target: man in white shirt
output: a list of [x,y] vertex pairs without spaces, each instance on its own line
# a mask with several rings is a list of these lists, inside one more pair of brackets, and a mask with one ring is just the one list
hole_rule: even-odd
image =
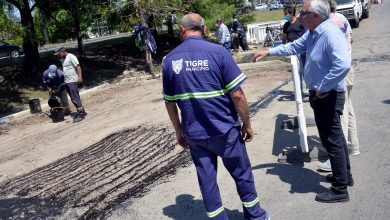
[[231,42],[231,38],[229,30],[225,24],[223,22],[221,18],[217,18],[216,23],[216,25],[218,28],[214,35],[216,36],[219,44],[226,48],[229,52],[230,54]]
[[66,91],[67,91],[70,97],[72,102],[75,106],[77,110],[77,113],[72,122],[78,122],[84,119],[87,114],[84,109],[80,98],[78,85],[82,83],[83,81],[82,75],[82,71],[78,60],[76,56],[72,54],[67,52],[64,47],[56,48],[54,55],[56,55],[61,59],[64,75],[66,87]]

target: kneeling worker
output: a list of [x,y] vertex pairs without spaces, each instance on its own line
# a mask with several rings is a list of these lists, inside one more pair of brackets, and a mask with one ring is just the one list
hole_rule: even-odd
[[48,69],[43,73],[43,82],[45,86],[48,89],[49,93],[49,100],[50,100],[55,96],[60,98],[60,100],[61,104],[64,109],[64,114],[65,116],[70,115],[71,111],[69,107],[68,99],[65,87],[64,75],[62,71],[58,69],[56,65],[50,65]]

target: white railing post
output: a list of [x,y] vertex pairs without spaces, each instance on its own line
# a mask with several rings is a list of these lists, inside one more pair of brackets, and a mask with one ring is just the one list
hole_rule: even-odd
[[286,21],[275,21],[271,22],[266,22],[260,23],[248,24],[247,29],[247,41],[252,43],[253,44],[259,44],[264,42],[266,37],[266,27],[276,28],[280,28],[284,23]]
[[307,135],[306,120],[304,115],[303,104],[301,89],[301,82],[299,72],[298,60],[297,56],[294,55],[290,57],[292,66],[292,74],[294,89],[296,104],[298,120],[299,127],[300,143],[301,148],[302,152],[306,153],[309,152],[308,144],[307,139]]

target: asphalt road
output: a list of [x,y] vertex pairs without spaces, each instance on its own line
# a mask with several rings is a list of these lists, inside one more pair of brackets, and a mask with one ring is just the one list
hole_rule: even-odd
[[[277,155],[285,148],[296,147],[299,142],[297,130],[280,130],[281,121],[296,113],[295,103],[291,96],[292,86],[291,82],[280,89],[275,100],[264,107],[256,95],[261,84],[255,80],[265,80],[260,77],[249,77],[253,87],[246,86],[247,95],[251,106],[251,118],[255,133],[255,139],[247,145],[257,189],[262,207],[268,210],[273,220],[351,220],[360,219],[385,220],[390,219],[390,161],[388,161],[390,152],[390,121],[387,115],[390,111],[390,79],[387,75],[390,67],[390,24],[390,0],[380,5],[373,5],[370,18],[363,20],[359,28],[354,30],[353,56],[355,67],[355,85],[352,96],[357,117],[359,141],[362,154],[351,158],[352,171],[355,181],[355,186],[349,188],[351,201],[347,203],[325,204],[314,201],[315,195],[325,191],[330,185],[325,179],[325,174],[317,173],[317,161],[297,165],[277,163]],[[126,140],[133,140],[132,134],[125,138],[117,135],[113,135],[85,149],[27,174],[10,180],[0,186],[0,195],[5,194],[0,201],[0,214],[7,216],[21,216],[18,205],[26,211],[38,213],[45,217],[62,216],[57,219],[96,218],[146,220],[164,219],[187,220],[207,220],[193,165],[183,167],[171,159],[165,160],[178,170],[175,175],[170,176],[171,170],[162,170],[157,173],[166,177],[163,183],[155,181],[151,190],[143,190],[144,179],[139,179],[141,191],[146,193],[134,199],[125,199],[136,195],[131,190],[119,195],[118,203],[109,199],[123,192],[105,183],[109,182],[120,186],[132,187],[131,178],[135,178],[142,166],[135,168],[127,165],[126,159],[121,166],[113,155],[123,159],[128,154],[140,158],[132,150],[131,145],[121,146],[126,144]],[[218,172],[218,180],[224,205],[231,220],[243,220],[242,205],[237,195],[233,180],[220,164]],[[121,171],[111,175],[121,175],[126,180],[124,183],[113,180],[100,173],[95,174],[90,167],[94,167],[96,171],[101,171],[108,163]],[[139,153],[143,155],[149,152],[143,149],[153,150],[148,145],[154,140],[165,141],[160,134],[148,128],[157,138],[144,138],[146,131],[136,139],[145,145]],[[92,207],[112,207],[116,210],[100,215],[95,213]],[[318,139],[315,127],[310,127],[308,132],[311,145]],[[74,200],[84,206],[71,206],[65,214],[66,206],[60,203]],[[152,154],[147,158],[157,165],[161,161]],[[305,102],[305,115],[311,117],[312,111]],[[53,198],[47,202],[39,200],[39,196]],[[170,135],[166,140],[172,148],[173,139]],[[102,162],[96,163],[95,156],[99,159],[101,155],[105,156]],[[119,151],[105,147],[108,142]],[[265,72],[263,67],[258,67],[259,74]],[[167,156],[159,144],[161,155]],[[69,167],[76,167],[75,176]],[[17,199],[10,197],[14,194],[18,195]],[[167,115],[158,115],[158,117],[167,117]],[[119,118],[125,118],[129,120],[127,115]],[[179,160],[183,155],[177,154]],[[94,175],[92,179],[87,175]],[[91,152],[97,152],[94,156]],[[151,175],[146,177],[155,178]]]
[[[96,43],[101,41],[110,40],[118,38],[129,37],[133,34],[131,33],[119,33],[121,34],[117,34],[99,37],[94,38],[86,39],[83,40],[83,44],[86,45],[93,43]],[[53,51],[57,48],[61,47],[72,48],[76,48],[79,46],[78,45],[77,41],[70,41],[72,42],[67,42],[58,44],[54,44],[46,45],[43,47],[39,48],[39,53],[47,52],[49,51]]]
[[372,5],[370,18],[362,21],[361,25],[358,29],[354,29],[353,57],[356,68],[355,84],[352,94],[352,99],[357,117],[358,131],[360,146],[362,153],[353,163],[353,173],[358,182],[358,191],[356,191],[353,199],[357,201],[355,209],[358,214],[356,217],[360,219],[389,219],[390,213],[390,119],[390,80],[389,75],[390,71],[390,26],[388,21],[390,20],[390,1],[386,1],[378,5]]
[[[390,67],[390,24],[390,0],[381,4],[372,6],[370,18],[363,20],[358,29],[354,29],[353,57],[355,68],[355,85],[351,95],[357,117],[358,133],[361,151],[361,155],[351,157],[352,172],[355,180],[355,186],[349,188],[350,202],[346,203],[326,204],[314,201],[315,195],[325,191],[332,185],[324,179],[327,173],[319,173],[317,169],[318,161],[298,165],[284,164],[277,163],[277,156],[283,148],[296,147],[299,142],[297,131],[280,129],[282,120],[296,114],[295,103],[291,97],[292,83],[281,88],[281,93],[268,107],[263,109],[251,119],[255,134],[254,140],[248,144],[247,148],[251,161],[257,189],[262,207],[269,211],[272,219],[281,220],[353,220],[366,219],[385,220],[390,219],[390,122],[388,114],[390,113],[390,80],[388,76]],[[203,220],[207,219],[201,197],[196,180],[196,174],[193,167],[181,169],[178,174],[165,183],[156,186],[148,193],[141,198],[131,201],[113,213],[109,219],[152,219]],[[218,180],[224,205],[230,219],[237,220],[243,219],[240,202],[235,190],[234,183],[228,173],[220,166],[218,170]],[[308,128],[309,143],[314,145],[318,137],[315,127]],[[307,103],[305,103],[305,116],[312,117],[312,111]]]

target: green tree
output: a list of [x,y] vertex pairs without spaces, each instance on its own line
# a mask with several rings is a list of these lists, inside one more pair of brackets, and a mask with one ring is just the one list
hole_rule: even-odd
[[13,11],[4,4],[4,1],[2,5],[0,0],[0,38],[5,41],[9,43],[12,43],[20,45],[24,42],[22,37],[23,33],[23,29],[21,25],[14,16],[12,16]]
[[0,0],[0,1],[4,2],[4,1],[10,4],[19,10],[20,14],[21,24],[23,28],[23,42],[22,46],[25,53],[24,62],[24,71],[25,75],[32,77],[36,77],[40,71],[40,61],[38,49],[38,42],[36,36],[36,34],[32,12],[36,6],[36,1],[30,0]]
[[99,2],[108,2],[101,0],[94,1],[92,0],[59,0],[55,1],[47,0],[41,0],[37,3],[41,13],[35,15],[41,19],[37,19],[40,24],[40,30],[42,30],[44,36],[46,31],[50,42],[62,42],[66,40],[76,38],[78,45],[78,52],[81,57],[84,53],[83,34],[87,29],[90,24],[89,19],[92,15],[97,13],[93,9],[95,8],[95,4]]
[[[141,0],[137,0],[136,3],[137,11],[137,15],[139,23],[139,24],[148,28],[149,27],[148,22],[150,18],[151,14],[150,12],[151,10],[151,0],[147,0],[143,1]],[[151,74],[153,78],[157,78],[156,77],[153,71],[153,64],[152,53],[149,47],[146,47],[144,51],[147,68],[146,67],[147,71]],[[144,35],[142,40],[144,45],[147,45],[147,39],[145,35]]]
[[[177,10],[182,11],[183,9],[182,5],[182,1],[178,0],[169,0],[171,1],[165,0],[156,1],[150,0],[135,0],[136,8],[136,15],[138,19],[138,24],[139,24],[148,28],[152,26],[160,26],[163,20],[165,20],[173,11]],[[147,71],[151,74],[154,79],[155,75],[153,71],[153,62],[151,52],[149,48],[145,48],[145,56],[147,67]],[[146,43],[146,38],[143,38],[144,46]]]
[[[73,21],[72,29],[71,33],[72,32],[78,43],[78,51],[79,55],[84,55],[83,37],[86,37],[85,32],[87,32],[88,28],[95,26],[98,30],[99,34],[102,34],[102,28],[107,29],[110,34],[115,30],[119,19],[119,15],[114,4],[120,0],[115,0],[74,0],[60,0],[53,4],[58,4],[59,11],[66,10],[69,14]],[[55,19],[60,22],[59,18],[63,18],[62,22],[63,21],[68,22],[68,18],[62,11],[60,14],[62,17],[58,17],[59,13]],[[59,24],[57,21],[57,27]]]
[[48,29],[49,34],[50,38],[50,42],[56,43],[65,42],[66,40],[73,39],[75,35],[74,33],[73,26],[73,20],[72,16],[68,11],[64,9],[57,10],[59,11],[54,12],[49,22]]
[[91,3],[91,1],[85,0],[86,1],[80,0],[65,0],[62,2],[66,5],[63,7],[69,11],[73,19],[74,31],[75,36],[78,44],[78,52],[80,56],[84,56],[84,48],[82,34],[81,32],[82,12],[84,12],[86,8],[85,6],[89,3]]
[[120,8],[117,6],[116,1],[110,0],[112,1],[102,1],[99,3],[95,2],[95,4],[91,10],[95,12],[94,14],[90,14],[88,18],[90,25],[91,23],[90,28],[92,32],[96,33],[101,36],[105,34],[113,34],[118,28],[117,26],[119,25],[121,21],[120,13]]
[[193,1],[189,6],[187,10],[193,12],[195,12],[201,15],[205,20],[206,26],[211,30],[215,30],[215,22],[218,17],[220,18],[226,23],[231,21],[235,12],[235,1],[231,0],[224,1],[222,0],[196,0],[198,1]]

